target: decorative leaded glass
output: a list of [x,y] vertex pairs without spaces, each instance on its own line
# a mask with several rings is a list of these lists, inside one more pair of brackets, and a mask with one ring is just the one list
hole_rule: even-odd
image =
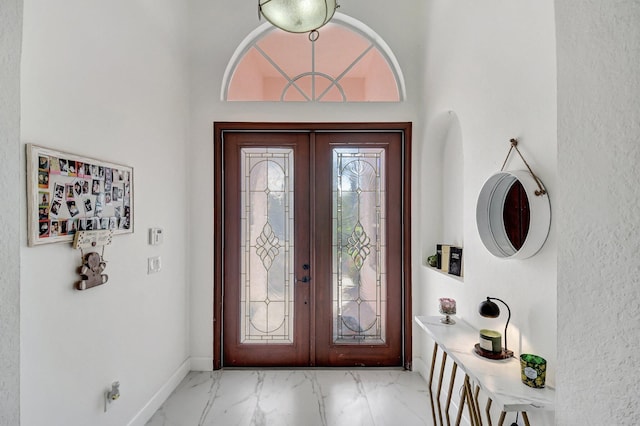
[[250,33],[237,48],[228,64],[223,81],[221,99],[228,101],[330,102],[399,102],[406,98],[404,79],[399,64],[389,46],[372,29],[353,19],[337,13],[331,21],[320,30],[318,37],[310,39],[309,34],[293,34],[279,30],[267,23]]
[[332,277],[333,281],[333,314],[334,318],[333,337],[334,343],[351,344],[384,344],[386,339],[385,333],[386,311],[386,244],[385,223],[386,219],[385,196],[385,150],[380,148],[338,148],[333,150],[333,211],[332,215],[333,253]]
[[293,268],[294,241],[293,228],[293,150],[277,148],[242,148],[241,153],[241,260],[241,331],[240,342],[255,344],[293,343],[293,334],[294,273]]

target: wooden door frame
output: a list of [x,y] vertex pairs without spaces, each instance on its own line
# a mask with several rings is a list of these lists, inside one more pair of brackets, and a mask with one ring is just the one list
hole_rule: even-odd
[[378,131],[401,132],[403,136],[403,200],[402,225],[403,229],[402,246],[404,251],[402,260],[403,268],[403,359],[404,369],[412,370],[412,329],[411,242],[411,139],[412,122],[344,123],[314,123],[258,122],[214,122],[214,250],[213,275],[214,279],[213,332],[213,370],[222,369],[222,353],[223,285],[224,274],[223,265],[223,242],[224,238],[223,205],[224,176],[223,161],[223,132],[255,131],[299,131],[335,131],[340,132],[351,131],[374,132]]

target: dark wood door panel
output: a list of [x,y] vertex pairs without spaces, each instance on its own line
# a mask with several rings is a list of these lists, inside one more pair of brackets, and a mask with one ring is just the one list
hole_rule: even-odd
[[[405,160],[410,154],[410,123],[215,123],[214,208],[215,212],[214,315],[214,368],[225,366],[267,367],[312,366],[404,366],[411,369],[411,355],[410,214],[410,166]],[[240,190],[246,175],[241,175],[240,161],[248,149],[268,147],[293,149],[294,213],[294,248],[291,263],[293,294],[293,341],[288,343],[256,343],[247,337],[240,318],[253,308],[240,304],[247,271],[241,260],[241,250],[247,251],[248,243],[241,241],[242,232],[248,235]],[[386,288],[377,287],[380,298],[368,300],[370,317],[375,304],[376,314],[384,313],[386,319],[373,322],[381,331],[381,338],[366,336],[363,320],[349,317],[345,302],[334,298],[336,271],[334,224],[337,220],[333,188],[334,148],[338,157],[357,148],[369,152],[384,152],[384,194],[377,205],[384,206],[385,225],[367,223],[357,226],[352,223],[340,225],[336,234],[345,241],[351,254],[340,261],[341,267],[360,268],[368,255],[376,251],[374,233],[384,234],[384,255],[377,264],[382,267]],[[349,287],[337,287],[352,298],[359,282]],[[334,332],[340,324],[347,333],[335,341]],[[249,249],[253,254],[260,248],[258,242]],[[343,309],[342,316],[333,315]]]
[[[294,198],[294,262],[293,266],[296,270],[294,276],[301,277],[304,271],[302,265],[309,263],[309,240],[308,236],[309,218],[309,176],[308,169],[309,147],[307,134],[287,133],[230,133],[225,136],[224,153],[225,179],[224,202],[224,304],[224,366],[309,366],[309,286],[297,283],[293,277],[289,277],[289,285],[294,286],[293,319],[293,343],[265,343],[255,344],[240,342],[241,330],[241,287],[245,281],[243,266],[240,258],[241,250],[240,241],[242,221],[241,209],[246,209],[241,203],[241,180],[248,178],[240,174],[241,149],[246,148],[289,148],[293,150]],[[271,249],[278,251],[277,247]]]
[[[348,133],[333,132],[316,134],[315,153],[316,168],[315,179],[315,199],[318,206],[331,206],[331,208],[317,209],[315,215],[315,246],[325,249],[315,251],[316,339],[316,362],[318,366],[403,366],[402,353],[403,306],[402,301],[403,288],[402,257],[402,141],[401,134],[396,132],[360,133]],[[383,201],[386,219],[386,223],[383,228],[386,235],[386,259],[382,259],[386,284],[386,294],[382,295],[384,320],[384,343],[366,344],[363,340],[353,344],[344,342],[336,343],[334,337],[337,321],[342,321],[341,317],[335,318],[334,286],[336,262],[334,250],[331,249],[334,237],[332,232],[334,217],[337,208],[332,194],[333,182],[333,150],[342,148],[348,149],[359,148],[369,148],[384,150],[385,160],[382,166],[385,176],[384,191],[386,195]]]

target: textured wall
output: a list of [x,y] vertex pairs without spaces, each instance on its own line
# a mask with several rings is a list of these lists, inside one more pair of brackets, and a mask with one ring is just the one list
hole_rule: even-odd
[[20,61],[22,26],[22,0],[2,0],[0,6],[0,156],[3,160],[0,170],[0,184],[2,199],[0,206],[0,398],[0,426],[19,424],[20,366],[19,320],[20,300],[20,286],[19,229],[16,224],[24,209],[20,208],[20,165],[19,161],[20,135]]
[[640,111],[640,1],[563,0],[556,3],[558,54],[558,121],[559,207],[556,217],[559,222],[558,285],[558,425],[640,425],[640,373],[638,351],[640,339],[640,237]]

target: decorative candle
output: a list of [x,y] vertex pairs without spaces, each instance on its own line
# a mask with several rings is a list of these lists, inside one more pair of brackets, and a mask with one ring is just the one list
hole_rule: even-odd
[[481,348],[487,351],[498,353],[502,352],[501,337],[502,339],[501,333],[497,331],[485,329],[480,329],[480,339],[479,344]]
[[439,311],[441,314],[448,315],[455,315],[456,313],[456,302],[454,299],[448,298],[440,298],[439,300],[440,304],[439,307]]
[[546,369],[546,360],[539,356],[531,354],[523,354],[520,356],[521,368],[521,374],[522,382],[531,387],[536,388],[541,388],[545,387]]
[[449,298],[439,298],[439,312],[445,315],[445,318],[442,318],[440,321],[445,324],[451,325],[455,324],[455,320],[451,319],[450,315],[456,315],[456,300]]

